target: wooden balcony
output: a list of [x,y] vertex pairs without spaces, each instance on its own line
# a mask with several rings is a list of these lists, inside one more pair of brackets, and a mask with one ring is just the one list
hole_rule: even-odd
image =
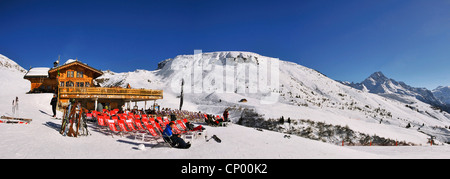
[[152,100],[163,99],[163,90],[139,89],[115,88],[91,87],[60,87],[58,90],[60,98],[64,98],[89,99],[87,98],[96,99],[101,99],[99,98],[108,99],[119,99],[135,101],[141,101]]

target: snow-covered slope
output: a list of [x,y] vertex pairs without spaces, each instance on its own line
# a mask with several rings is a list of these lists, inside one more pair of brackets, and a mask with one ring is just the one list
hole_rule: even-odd
[[[172,108],[178,108],[178,101],[177,97],[181,88],[181,79],[185,80],[184,91],[185,102],[190,104],[185,106],[191,110],[197,110],[220,115],[225,109],[229,108],[232,120],[236,122],[244,115],[244,111],[248,109],[254,111],[265,119],[282,117],[296,119],[309,119],[315,121],[321,121],[335,125],[349,126],[353,130],[369,134],[373,134],[392,139],[404,140],[418,144],[425,144],[429,135],[436,135],[440,141],[446,142],[450,141],[448,137],[450,122],[450,114],[430,108],[428,104],[422,102],[413,97],[405,97],[403,101],[394,100],[352,88],[335,81],[316,71],[294,63],[260,55],[252,52],[214,52],[191,55],[180,55],[172,59],[168,59],[159,64],[159,69],[154,71],[138,70],[134,72],[122,73],[108,73],[99,78],[103,86],[118,84],[123,85],[129,84],[136,88],[155,88],[164,89],[164,98],[168,97],[170,102],[162,102]],[[239,102],[243,98],[247,99],[246,103]],[[412,128],[404,128],[410,124]]]

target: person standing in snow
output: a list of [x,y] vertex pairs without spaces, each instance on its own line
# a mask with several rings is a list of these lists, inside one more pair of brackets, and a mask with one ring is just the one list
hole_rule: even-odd
[[52,107],[53,116],[51,117],[56,117],[56,111],[57,99],[56,94],[54,94],[52,99],[51,100],[50,104]]
[[18,99],[17,95],[14,101],[13,99],[12,106],[12,111],[15,118],[16,116],[16,112],[17,114],[19,109],[18,106]]
[[228,120],[229,112],[228,114],[228,109],[225,109],[224,114],[223,112],[224,122],[227,122]]

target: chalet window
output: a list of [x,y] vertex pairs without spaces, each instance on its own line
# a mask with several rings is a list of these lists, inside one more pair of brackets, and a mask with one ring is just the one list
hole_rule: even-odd
[[83,72],[81,71],[77,71],[77,78],[83,78]]
[[84,82],[76,82],[76,87],[84,87]]
[[60,82],[60,87],[64,87],[64,82]]
[[75,84],[71,81],[67,81],[66,83],[66,87],[73,87],[74,85]]
[[85,87],[90,87],[90,83],[89,82],[85,82]]
[[[74,76],[74,71],[67,71],[67,77],[69,78],[73,78]],[[67,85],[66,84],[66,86],[67,86]]]

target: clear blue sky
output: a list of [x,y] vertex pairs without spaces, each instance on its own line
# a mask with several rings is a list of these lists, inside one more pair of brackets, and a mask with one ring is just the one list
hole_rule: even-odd
[[450,85],[450,0],[317,0],[277,1],[236,1],[194,0],[172,1],[168,0],[154,1],[109,1],[77,0],[45,1],[0,0],[0,53],[14,60],[25,68],[41,66],[51,66],[60,54],[62,59],[76,58],[96,68],[118,72],[133,71],[137,69],[155,70],[158,62],[182,54],[193,54],[194,49],[201,49],[205,52],[234,50],[241,51],[249,51],[298,63],[317,70],[334,79],[348,81],[360,82],[376,71],[381,71],[387,76],[414,86],[432,89],[440,85]]

